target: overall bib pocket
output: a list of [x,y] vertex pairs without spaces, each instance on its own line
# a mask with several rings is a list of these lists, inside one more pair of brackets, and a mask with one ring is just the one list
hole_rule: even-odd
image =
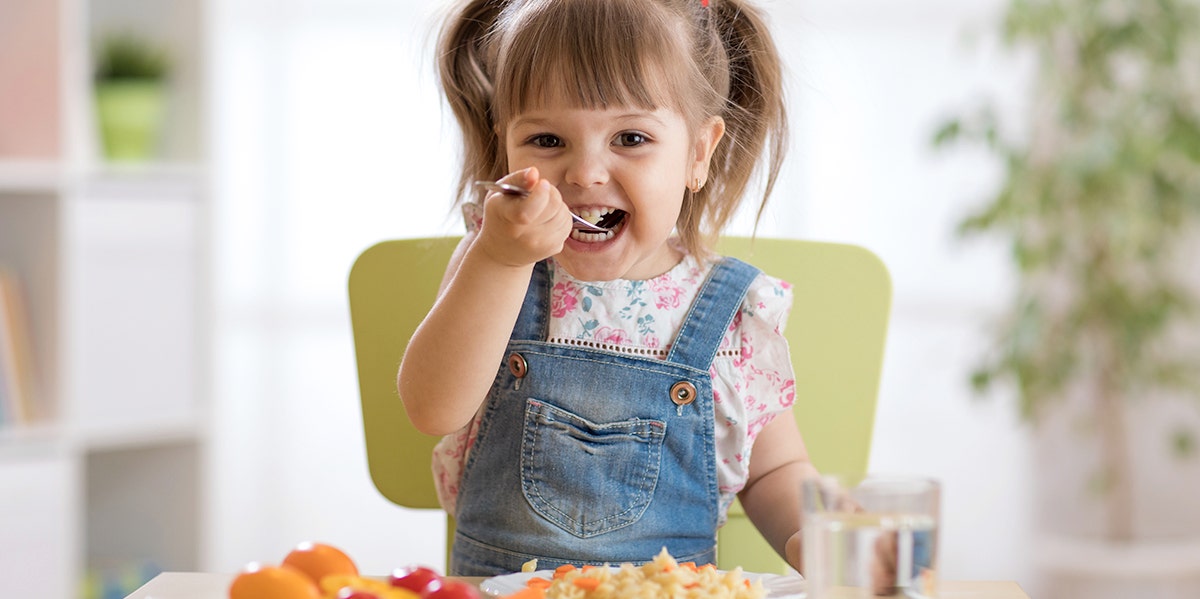
[[627,526],[637,521],[650,505],[658,481],[666,424],[660,420],[636,419],[607,423],[595,423],[538,399],[528,399],[526,406],[521,455],[522,492],[533,509],[544,518],[566,531],[581,538],[591,537]]

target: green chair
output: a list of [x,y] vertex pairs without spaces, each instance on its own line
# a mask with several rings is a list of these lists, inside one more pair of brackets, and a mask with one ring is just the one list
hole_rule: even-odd
[[[730,237],[722,240],[718,251],[744,260],[793,285],[795,300],[786,332],[796,376],[796,402],[794,413],[814,464],[822,471],[858,475],[866,474],[892,289],[886,268],[877,257],[860,246],[793,240]],[[376,488],[390,501],[409,508],[439,509],[430,469],[431,451],[438,438],[420,433],[410,424],[395,389],[395,378],[406,343],[434,301],[446,266],[458,237],[384,241],[365,250],[356,261],[349,276],[350,309],[358,370],[369,471]],[[751,572],[783,572],[787,567],[759,535],[736,503],[718,537],[718,566],[727,570],[739,565]],[[453,520],[447,519],[447,539],[453,538]]]

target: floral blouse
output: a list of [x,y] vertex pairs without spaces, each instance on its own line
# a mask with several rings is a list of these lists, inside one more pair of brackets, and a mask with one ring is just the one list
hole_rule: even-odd
[[[792,303],[792,285],[761,273],[751,285],[740,309],[725,335],[710,371],[713,378],[715,438],[722,524],[728,507],[747,480],[750,457],[755,437],[777,414],[790,412],[794,399],[794,377],[783,331]],[[688,256],[666,273],[649,280],[579,281],[551,262],[552,291],[548,341],[662,359],[666,357],[667,349],[713,263]],[[433,455],[433,472],[441,505],[454,514],[460,479],[480,423],[482,409],[468,425],[438,442]]]

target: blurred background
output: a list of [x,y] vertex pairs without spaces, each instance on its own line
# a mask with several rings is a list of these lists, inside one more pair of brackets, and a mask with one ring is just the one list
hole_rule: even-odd
[[[443,516],[395,507],[375,492],[367,473],[346,294],[348,269],[359,252],[381,239],[462,233],[461,219],[451,209],[456,133],[437,93],[431,46],[443,2],[429,0],[0,0],[0,265],[5,275],[12,360],[0,432],[0,586],[7,596],[119,596],[159,570],[235,571],[250,561],[275,562],[301,540],[321,540],[347,550],[364,573],[381,574],[411,562],[443,565]],[[1015,124],[1035,109],[1028,100],[1037,61],[1031,52],[1007,51],[999,37],[1004,1],[767,0],[763,1],[789,68],[792,152],[757,234],[860,244],[877,253],[892,271],[894,302],[871,457],[874,472],[926,474],[943,481],[941,571],[945,579],[1017,580],[1032,596],[1073,596],[1054,585],[1116,569],[1137,574],[1136,558],[1178,592],[1200,582],[1199,468],[1185,430],[1197,422],[1194,404],[1156,416],[1135,459],[1140,485],[1174,499],[1151,529],[1149,549],[1124,541],[1113,554],[1100,542],[1080,546],[1073,538],[1102,538],[1085,522],[1067,531],[1045,526],[1045,515],[1095,513],[1103,494],[1066,475],[1088,468],[1065,451],[1088,445],[1063,435],[1088,423],[1075,418],[1045,443],[1019,416],[1016,392],[999,384],[980,397],[970,378],[1017,286],[1007,241],[998,236],[961,240],[955,228],[1002,185],[1004,163],[977,146],[936,151],[931,140],[946,120],[985,103]],[[114,142],[103,108],[108,93],[132,95],[163,118],[148,150],[135,138]],[[101,66],[164,80],[158,92],[107,90]],[[1038,474],[1046,455],[1067,456],[1061,473]],[[742,216],[732,232],[751,233],[752,220]]]

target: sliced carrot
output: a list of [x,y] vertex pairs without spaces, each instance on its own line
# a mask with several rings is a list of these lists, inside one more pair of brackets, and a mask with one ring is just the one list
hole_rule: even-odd
[[695,562],[690,561],[688,562],[680,563],[679,566],[684,569],[689,570],[693,572],[698,572],[698,568]]
[[531,588],[544,589],[548,588],[552,584],[551,580],[541,577],[532,577],[526,581],[526,586]]
[[591,591],[596,589],[600,585],[601,581],[597,578],[583,577],[579,577],[572,581],[573,585],[586,591]]
[[560,578],[564,576],[568,573],[577,570],[576,566],[569,564],[565,564],[555,569],[553,576],[554,580]]

